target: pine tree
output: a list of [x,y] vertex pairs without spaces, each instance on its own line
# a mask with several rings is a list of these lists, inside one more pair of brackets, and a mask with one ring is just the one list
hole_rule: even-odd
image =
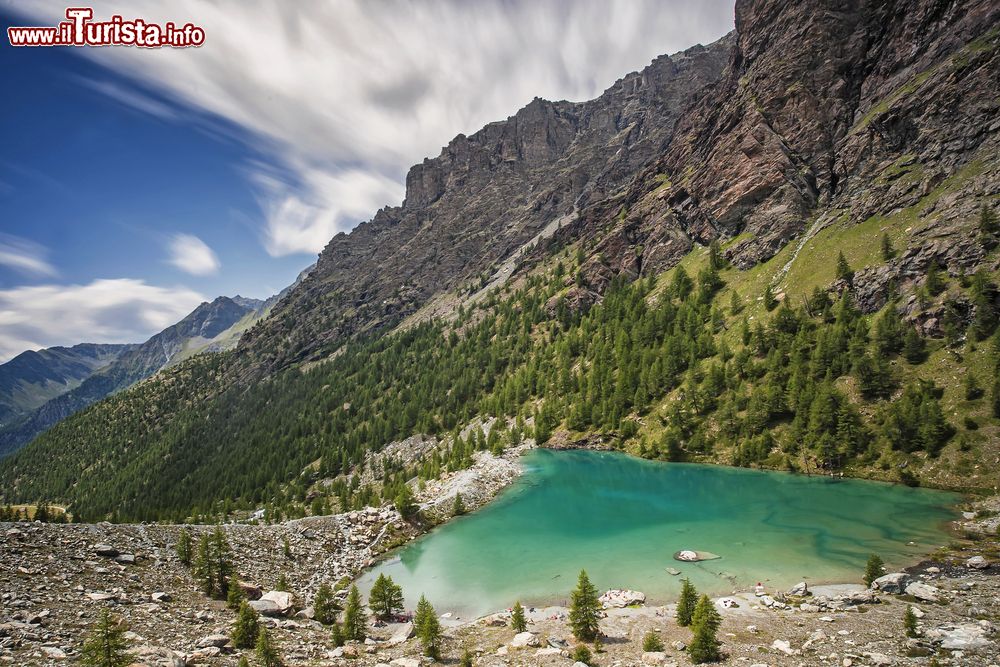
[[601,608],[597,589],[591,582],[585,570],[581,570],[576,588],[571,594],[571,601],[569,615],[570,625],[574,636],[581,641],[591,641],[596,638],[600,631],[599,618]]
[[133,663],[133,657],[127,653],[127,643],[124,637],[127,628],[111,615],[107,609],[102,609],[95,626],[82,647],[80,659],[80,664],[86,667],[126,667]]
[[925,357],[925,341],[919,334],[914,327],[908,327],[904,335],[902,354],[906,361],[912,365],[921,364]]
[[192,542],[190,533],[187,528],[181,528],[176,546],[176,553],[179,560],[183,565],[188,566],[191,564],[192,556]]
[[333,622],[331,630],[331,640],[334,646],[337,647],[343,646],[345,642],[343,627],[338,622]]
[[867,560],[866,567],[863,579],[866,585],[870,587],[873,581],[883,575],[884,563],[880,556],[876,554],[871,554]]
[[836,267],[836,275],[837,279],[850,282],[853,278],[854,272],[848,263],[842,251],[837,254],[838,255]]
[[511,622],[511,628],[517,633],[525,632],[527,625],[523,607],[519,601],[517,601],[512,609]]
[[239,662],[237,663],[237,667],[250,667],[250,664],[246,656],[241,656]]
[[396,509],[405,520],[409,520],[415,517],[417,513],[417,506],[415,505],[413,495],[409,485],[403,483],[394,501]]
[[227,607],[230,609],[236,610],[240,608],[242,602],[246,600],[246,595],[242,587],[237,584],[231,582],[227,594]]
[[774,295],[773,288],[771,285],[767,285],[764,292],[763,301],[764,306],[767,311],[772,311],[778,304],[778,302]]
[[717,239],[713,239],[710,243],[709,248],[709,264],[712,269],[716,271],[722,270],[726,265],[727,263],[721,250],[721,245]]
[[895,254],[895,251],[887,234],[883,234],[881,238],[881,253],[884,261],[888,261],[894,258]]
[[441,627],[433,606],[421,595],[414,618],[414,630],[421,643],[425,655],[438,660],[440,655]]
[[572,660],[577,663],[581,663],[585,665],[592,665],[593,659],[590,649],[585,645],[581,644],[576,647],[571,655]]
[[463,650],[463,652],[459,664],[460,667],[473,667],[474,663],[473,657],[471,651],[467,648]]
[[720,646],[716,636],[721,623],[721,617],[707,595],[703,595],[699,600],[692,618],[692,627],[694,636],[688,648],[689,655],[693,664],[701,664],[711,662],[716,662],[721,659]]
[[288,592],[289,586],[285,573],[281,572],[275,585],[275,591]]
[[995,246],[998,236],[1000,236],[1000,222],[997,217],[996,213],[991,210],[986,204],[982,204],[979,222],[979,230],[981,242],[987,249],[991,249]]
[[259,621],[257,613],[245,599],[240,605],[236,621],[230,636],[234,647],[239,648],[250,648],[254,647],[258,635],[259,627]]
[[679,598],[677,604],[676,614],[677,624],[683,627],[690,626],[692,622],[693,616],[698,599],[696,590],[688,578],[682,579],[682,586]]
[[213,575],[211,554],[210,553],[210,539],[208,533],[203,533],[200,537],[196,556],[194,561],[193,570],[194,577],[198,581],[202,591],[204,594],[211,596],[213,592],[215,579]]
[[395,614],[403,609],[404,599],[401,587],[395,584],[391,578],[383,573],[379,575],[369,594],[369,606],[374,614],[381,620],[386,621],[390,620]]
[[912,638],[917,637],[917,618],[912,606],[907,605],[903,618],[903,625],[906,636]]
[[338,609],[332,591],[326,582],[320,584],[313,599],[314,619],[324,625],[329,625],[335,623]]
[[289,541],[287,536],[283,536],[283,555],[285,559],[290,560],[293,558],[293,555]]
[[343,626],[343,634],[346,640],[364,641],[366,633],[366,625],[363,613],[360,594],[356,585],[352,585],[345,606]]
[[650,630],[644,635],[642,648],[644,652],[662,652],[664,649],[664,645],[662,640],[658,633],[653,630]]
[[737,291],[733,290],[731,293],[730,302],[730,314],[734,316],[738,315],[743,309],[743,304],[742,299]]
[[931,296],[936,296],[945,290],[945,284],[941,274],[940,266],[936,260],[932,260],[927,269],[924,287]]
[[460,493],[456,493],[453,503],[452,512],[453,516],[460,516],[465,514],[466,510]]
[[260,667],[282,667],[282,662],[277,649],[274,644],[268,631],[266,626],[260,626],[255,646],[255,655]]

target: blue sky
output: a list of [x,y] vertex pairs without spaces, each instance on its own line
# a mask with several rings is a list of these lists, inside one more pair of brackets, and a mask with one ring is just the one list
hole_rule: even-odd
[[[407,167],[437,153],[455,135],[510,115],[533,98],[584,100],[594,97],[626,73],[641,68],[658,55],[713,41],[732,29],[732,0],[577,0],[460,2],[441,0],[413,3],[399,0],[280,3],[116,0],[94,4],[95,20],[116,14],[159,22],[195,22],[206,29],[205,46],[187,49],[87,48],[11,48],[3,34],[0,55],[5,100],[0,106],[0,362],[25,349],[61,344],[140,341],[182,317],[202,300],[221,295],[268,296],[288,285],[336,233],[349,230],[383,206],[400,204]],[[54,25],[63,18],[65,2],[0,2],[0,24]]]

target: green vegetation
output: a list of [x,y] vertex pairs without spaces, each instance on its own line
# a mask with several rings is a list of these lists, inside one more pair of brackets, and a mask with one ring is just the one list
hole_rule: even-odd
[[256,612],[245,599],[240,605],[236,621],[230,635],[234,647],[243,649],[254,647],[259,633],[260,626],[257,612]]
[[687,647],[689,655],[693,664],[700,664],[720,661],[721,657],[720,645],[716,636],[722,620],[708,596],[703,594],[696,605],[691,624],[694,634],[691,644]]
[[511,627],[516,633],[520,633],[526,631],[527,625],[523,607],[519,601],[516,601],[512,610],[511,621]]
[[254,650],[259,667],[282,667],[282,660],[266,626],[261,625],[259,629]]
[[127,650],[127,642],[124,636],[128,629],[106,609],[102,609],[95,625],[82,647],[80,658],[80,664],[86,667],[126,667],[132,664],[134,660]]
[[917,627],[917,617],[913,609],[913,607],[908,605],[903,616],[903,623],[904,631],[907,637],[913,638],[918,636]]
[[664,644],[658,633],[653,630],[650,630],[644,635],[642,647],[644,652],[662,652],[664,649]]
[[219,599],[226,599],[233,569],[230,557],[231,551],[221,527],[217,527],[210,533],[204,533],[201,537],[192,573],[206,595]]
[[677,624],[682,627],[686,627],[692,624],[694,614],[698,599],[696,590],[688,578],[684,578],[676,609],[676,616]]
[[581,644],[575,647],[571,655],[571,660],[590,666],[594,664],[592,654],[590,650],[586,645]]
[[330,625],[336,622],[336,617],[338,609],[332,590],[328,584],[323,581],[318,588],[313,598],[314,618],[323,625]]
[[191,564],[192,554],[192,542],[190,533],[187,528],[182,528],[179,533],[176,548],[176,553],[180,562],[187,567]]
[[380,574],[369,593],[369,606],[376,617],[383,621],[391,620],[394,615],[403,610],[404,598],[402,588],[394,583],[391,577]]
[[414,618],[414,630],[421,643],[424,654],[436,660],[440,658],[440,652],[442,637],[441,627],[436,612],[431,604],[421,595]]
[[884,563],[881,557],[876,554],[871,554],[867,561],[863,580],[866,585],[870,587],[873,581],[883,575],[884,571]]
[[366,634],[366,623],[364,618],[361,600],[360,593],[356,585],[352,585],[349,592],[345,605],[343,621],[343,639],[348,640],[364,641]]
[[576,588],[571,594],[569,617],[570,626],[574,637],[581,641],[593,641],[600,633],[599,623],[601,608],[597,589],[590,581],[585,570],[581,570]]

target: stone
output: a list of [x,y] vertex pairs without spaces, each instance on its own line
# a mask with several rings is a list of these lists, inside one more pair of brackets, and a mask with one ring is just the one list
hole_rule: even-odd
[[294,617],[300,619],[311,620],[315,618],[315,608],[310,605],[295,613]]
[[866,652],[862,655],[870,666],[875,667],[888,667],[894,664],[894,660],[885,654],[874,652]]
[[414,626],[412,622],[408,622],[403,624],[395,630],[387,642],[389,646],[395,646],[403,643],[413,636],[414,630]]
[[787,595],[800,596],[805,596],[809,595],[809,590],[806,582],[803,581],[798,583],[792,587],[787,591]]
[[172,596],[166,592],[155,592],[151,594],[150,599],[154,602],[168,602],[172,600]]
[[925,612],[919,608],[911,605],[910,609],[914,616],[919,619],[925,617]]
[[501,645],[496,651],[496,655],[499,656],[504,656],[508,655],[508,647],[505,645]]
[[114,600],[118,598],[114,593],[93,592],[91,593],[87,593],[86,595],[90,600],[99,602],[102,601]]
[[54,660],[63,660],[67,658],[67,654],[63,649],[56,647],[44,646],[40,649],[46,658]]
[[985,622],[975,623],[969,622],[942,626],[924,631],[925,637],[938,644],[941,648],[953,651],[967,651],[976,652],[990,647],[994,643],[989,639],[994,629],[991,623]]
[[641,657],[642,664],[653,665],[659,665],[665,662],[667,658],[666,653],[662,652],[644,652]]
[[269,600],[254,600],[249,602],[250,607],[254,609],[259,614],[270,617],[282,615],[282,610],[277,604]]
[[882,576],[874,580],[871,585],[872,589],[892,594],[902,594],[913,579],[907,574],[902,572],[894,572]]
[[990,562],[986,560],[982,555],[978,555],[970,558],[966,561],[966,566],[972,569],[982,570],[990,568]]
[[113,558],[119,555],[120,552],[115,548],[106,544],[96,544],[93,548],[96,555],[107,558]]
[[562,651],[561,649],[552,647],[546,647],[544,648],[539,648],[535,653],[535,657],[554,656],[561,655]]
[[120,554],[114,557],[114,561],[120,564],[131,565],[136,563],[136,556],[133,554]]
[[277,615],[285,615],[294,608],[294,597],[291,593],[283,591],[270,591],[262,595],[260,599],[254,602],[258,604],[268,602],[272,603],[277,610]]
[[671,643],[671,647],[678,651],[684,651],[687,647],[686,643],[680,640],[676,640]]
[[509,646],[513,648],[534,647],[539,645],[539,641],[535,633],[527,632],[522,632],[515,635],[509,644]]
[[666,569],[665,567],[666,572],[672,576],[677,576],[681,574],[681,571],[676,569],[676,568],[671,567],[667,567]]
[[790,642],[786,640],[774,640],[771,645],[771,648],[789,656],[791,656],[801,652],[792,648]]
[[932,602],[936,602],[940,600],[941,594],[941,590],[933,586],[919,582],[915,582],[906,586],[905,593],[923,601]]
[[208,635],[201,638],[196,641],[195,646],[199,648],[216,647],[221,648],[227,645],[230,640],[227,635],[219,634],[214,634],[212,635]]

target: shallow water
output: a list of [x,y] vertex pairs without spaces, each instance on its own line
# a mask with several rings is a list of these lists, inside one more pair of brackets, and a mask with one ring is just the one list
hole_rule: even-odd
[[[701,591],[719,595],[763,581],[771,590],[799,582],[858,581],[869,553],[878,553],[890,564],[904,564],[947,542],[943,524],[955,514],[947,507],[958,499],[954,494],[855,480],[842,480],[706,465],[657,463],[608,452],[533,450],[522,459],[525,475],[485,509],[448,523],[402,549],[358,580],[364,595],[378,574],[385,571],[403,588],[409,610],[424,593],[440,613],[449,611],[466,618],[506,608],[519,599],[526,604],[565,603],[582,567],[600,589],[629,588],[644,591],[649,602],[674,600],[684,575]],[[690,563],[675,562],[672,554],[684,548],[720,554],[719,560]],[[681,577],[667,574],[667,566],[681,570]]]

